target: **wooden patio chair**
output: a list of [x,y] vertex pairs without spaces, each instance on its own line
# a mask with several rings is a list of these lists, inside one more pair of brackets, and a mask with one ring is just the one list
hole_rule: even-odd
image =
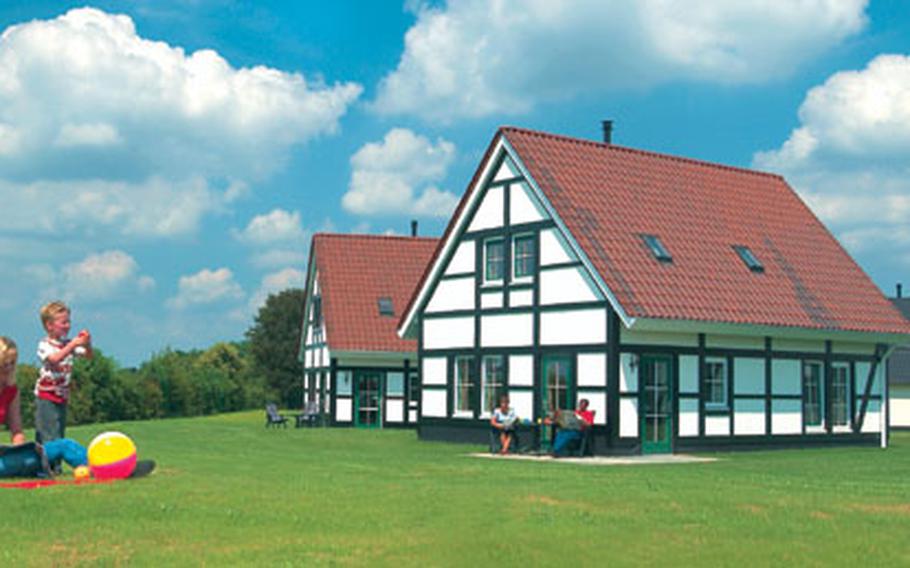
[[274,403],[268,403],[266,406],[266,421],[265,425],[267,428],[274,426],[276,427],[280,425],[286,428],[288,419],[279,413],[277,407]]

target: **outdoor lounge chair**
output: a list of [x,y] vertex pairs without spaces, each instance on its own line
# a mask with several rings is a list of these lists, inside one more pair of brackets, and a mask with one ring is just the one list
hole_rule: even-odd
[[295,415],[296,423],[295,427],[299,428],[305,426],[312,427],[317,425],[321,415],[319,405],[316,401],[308,401],[302,413]]
[[277,407],[274,403],[268,403],[266,406],[266,427],[276,426],[276,427],[280,425],[286,428],[288,419],[278,412]]

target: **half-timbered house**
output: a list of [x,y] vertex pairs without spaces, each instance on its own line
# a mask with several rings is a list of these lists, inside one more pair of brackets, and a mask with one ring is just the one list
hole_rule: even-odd
[[417,417],[416,341],[399,338],[396,334],[396,324],[437,243],[437,239],[408,237],[338,234],[317,234],[312,238],[306,284],[306,295],[299,358],[304,365],[304,388],[306,401],[316,403],[330,424],[370,427],[402,426],[415,424]]
[[519,417],[535,420],[587,397],[595,414],[596,453],[650,453],[714,448],[841,443],[885,443],[885,361],[894,344],[906,341],[910,326],[780,176],[601,143],[515,128],[497,131],[399,322],[399,336],[417,339],[421,379],[418,434],[425,439],[486,441],[490,411],[500,393],[508,393]]

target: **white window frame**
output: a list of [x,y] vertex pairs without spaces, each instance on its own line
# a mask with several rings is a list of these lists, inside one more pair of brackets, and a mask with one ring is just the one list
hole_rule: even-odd
[[[827,418],[825,413],[826,405],[825,379],[824,374],[824,363],[819,360],[803,360],[802,365],[803,403],[803,421],[808,432],[824,432]],[[805,408],[808,401],[806,384],[807,376],[807,368],[810,366],[817,366],[819,370],[818,377],[818,408],[819,422],[816,424],[809,424],[805,414]]]
[[[482,358],[481,381],[481,409],[480,416],[483,418],[488,418],[493,414],[489,406],[488,393],[489,387],[497,387],[502,390],[501,394],[507,394],[507,390],[508,383],[505,376],[505,355],[484,355]],[[488,362],[492,359],[498,359],[500,365],[501,375],[498,382],[490,383],[488,375]],[[493,400],[494,406],[498,405],[498,400]],[[499,397],[497,394],[494,399]]]
[[[705,393],[705,408],[708,410],[730,410],[729,375],[729,367],[727,359],[722,357],[705,357],[705,379],[704,383]],[[710,395],[714,392],[711,387],[714,382],[710,376],[711,365],[721,365],[721,384],[723,388],[723,402],[709,400]]]
[[[474,356],[470,355],[461,355],[454,358],[453,381],[453,417],[466,418],[473,418],[474,412],[471,406],[471,394],[473,389],[477,387],[476,377],[472,377],[475,365]],[[460,386],[461,378],[460,373],[462,366],[458,363],[462,360],[469,361],[468,369],[469,375],[468,379],[467,392],[468,399],[467,404],[468,410],[461,409]]]
[[[490,286],[497,285],[504,285],[506,272],[505,257],[506,247],[505,238],[501,236],[486,238],[482,242],[483,251],[482,278],[483,283]],[[502,255],[500,262],[500,278],[496,279],[492,279],[488,278],[488,245],[497,242],[501,245]]]
[[845,395],[844,404],[845,405],[844,414],[847,423],[842,424],[838,424],[834,422],[834,415],[836,412],[834,408],[835,400],[832,398],[832,418],[831,416],[833,430],[837,432],[846,432],[851,431],[852,403],[851,390],[850,392],[851,378],[850,374],[851,372],[850,364],[846,362],[835,362],[831,364],[832,378],[831,382],[832,388],[832,396],[836,390],[835,382],[837,371],[844,370],[844,384],[843,391]]
[[[535,258],[537,253],[535,245],[534,233],[523,233],[512,236],[512,252],[511,267],[512,281],[515,282],[523,283],[532,281],[536,273],[535,266]],[[517,244],[519,239],[526,239],[530,239],[531,245],[531,262],[532,264],[531,271],[528,275],[519,276],[516,271],[518,255],[517,252]]]

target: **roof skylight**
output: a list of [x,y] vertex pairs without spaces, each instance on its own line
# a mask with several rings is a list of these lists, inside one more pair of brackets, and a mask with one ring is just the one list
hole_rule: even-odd
[[740,245],[734,245],[733,248],[737,253],[741,259],[751,271],[760,273],[764,271],[764,266],[755,255],[748,247]]
[[656,259],[661,262],[668,263],[672,263],[672,257],[668,250],[657,236],[645,234],[641,235],[644,242]]
[[390,297],[379,297],[378,300],[378,304],[379,314],[385,316],[394,316],[394,310],[392,300]]

